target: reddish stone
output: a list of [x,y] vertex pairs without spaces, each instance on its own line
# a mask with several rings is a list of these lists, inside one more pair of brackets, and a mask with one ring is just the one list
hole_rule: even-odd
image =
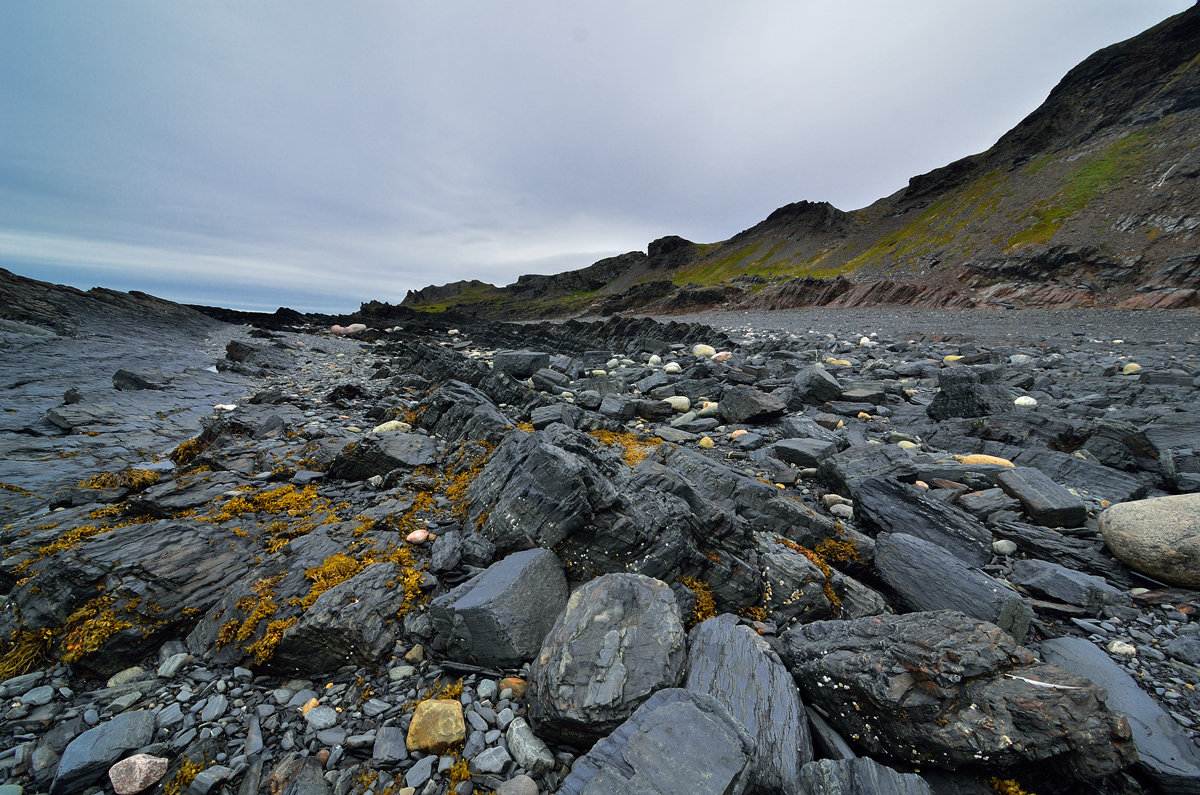
[[163,778],[167,771],[169,763],[167,759],[146,754],[138,754],[120,761],[111,767],[108,774],[117,795],[133,795],[145,791]]

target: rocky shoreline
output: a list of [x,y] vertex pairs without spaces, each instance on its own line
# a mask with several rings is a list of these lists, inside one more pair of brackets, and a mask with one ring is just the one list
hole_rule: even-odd
[[[43,294],[40,313],[4,314],[2,514],[0,794],[115,792],[189,793],[702,792],[1200,792],[1200,549],[1197,315],[1189,313],[947,313],[942,320],[913,310],[794,313],[447,327],[435,317],[337,335],[325,329],[258,330],[160,306],[76,303],[73,327],[46,328],[59,296]],[[1157,556],[1148,553],[1164,530],[1178,531]]]

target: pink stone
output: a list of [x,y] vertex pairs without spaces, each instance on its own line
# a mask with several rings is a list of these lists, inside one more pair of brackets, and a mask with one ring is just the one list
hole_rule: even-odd
[[335,334],[342,335],[349,333],[347,329],[340,325],[336,324],[332,325],[330,331]]
[[428,530],[424,529],[418,529],[409,534],[406,538],[407,543],[420,544],[425,542],[429,536]]
[[731,357],[732,353],[727,351],[723,351],[715,354],[710,359],[715,362],[722,362],[727,360]]
[[108,774],[117,795],[133,795],[145,791],[163,778],[168,768],[168,759],[145,754],[138,754],[120,761],[111,767]]
[[346,327],[346,333],[355,333],[367,330],[366,329],[366,325],[361,323],[355,323]]

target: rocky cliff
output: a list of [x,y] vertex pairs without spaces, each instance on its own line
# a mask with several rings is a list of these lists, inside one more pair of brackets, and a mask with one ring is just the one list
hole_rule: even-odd
[[[845,306],[893,303],[947,307],[1000,306],[1171,308],[1200,305],[1200,182],[1200,56],[1200,7],[1194,7],[1133,38],[1098,51],[1069,72],[1051,92],[1044,103],[986,151],[912,178],[906,188],[859,210],[846,213],[826,203],[800,201],[778,209],[760,223],[720,243],[676,248],[668,258],[652,244],[645,255],[635,251],[577,271],[551,276],[523,276],[515,284],[483,294],[468,291],[449,301],[482,312],[546,314],[608,313],[633,309],[667,312],[718,306],[778,307],[829,304]],[[443,304],[413,300],[408,305]]]

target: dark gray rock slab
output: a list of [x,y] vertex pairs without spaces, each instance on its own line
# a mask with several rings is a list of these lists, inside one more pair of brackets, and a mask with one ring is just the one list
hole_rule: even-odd
[[991,559],[992,534],[978,519],[963,510],[943,501],[930,497],[927,491],[901,482],[893,478],[866,478],[857,485],[854,510],[856,519],[867,530],[878,534],[889,533],[902,533],[922,539],[938,546],[972,567],[982,566]]
[[1020,466],[1005,469],[997,473],[996,479],[1000,487],[1021,502],[1029,516],[1037,523],[1051,527],[1078,527],[1087,521],[1087,508],[1082,499],[1056,483],[1039,470],[1029,467]]
[[718,700],[755,740],[757,752],[750,784],[755,792],[800,793],[796,781],[800,768],[812,759],[813,753],[804,706],[789,672],[767,642],[747,626],[739,625],[735,617],[726,614],[705,621],[693,628],[688,637],[688,662],[684,686],[687,690],[710,695]]
[[946,368],[939,372],[939,391],[926,410],[930,418],[939,421],[954,418],[966,418],[979,417],[1011,410],[1017,393],[999,380],[1004,368],[997,365],[978,365]]
[[391,432],[366,437],[346,450],[333,461],[328,470],[328,476],[335,479],[364,480],[377,475],[385,475],[396,469],[413,469],[435,463],[437,459],[438,447],[436,441],[422,434]]
[[1200,751],[1185,731],[1102,650],[1083,638],[1063,637],[1043,641],[1040,650],[1045,661],[1082,675],[1107,691],[1106,704],[1109,709],[1121,713],[1128,719],[1139,758],[1137,765],[1166,793],[1190,794],[1200,793]]
[[1120,588],[1127,589],[1134,587],[1135,583],[1128,569],[1122,564],[1105,553],[1104,546],[1101,542],[1068,536],[1049,528],[1016,521],[1001,521],[991,524],[994,535],[998,538],[1012,540],[1024,554],[1041,559],[1059,563],[1079,571],[1101,577]]
[[868,757],[841,760],[823,759],[811,762],[802,769],[795,784],[795,791],[809,795],[931,795],[932,790],[921,776],[911,773],[901,773],[885,766]]
[[655,691],[676,685],[682,674],[686,641],[678,606],[670,588],[663,582],[637,574],[609,574],[596,578],[577,589],[552,627],[529,671],[529,712],[535,726],[559,733],[564,741],[586,745],[612,731]]
[[457,380],[449,380],[436,389],[423,404],[425,410],[420,419],[420,426],[443,438],[451,440],[467,440],[499,443],[505,434],[515,423],[500,411],[488,395],[476,388]]
[[170,381],[163,373],[144,371],[133,371],[122,368],[116,371],[112,376],[113,387],[119,391],[158,390],[168,389]]
[[909,484],[917,479],[918,471],[917,457],[896,445],[874,444],[855,444],[828,458],[818,468],[818,478],[828,487],[844,497],[853,497],[859,483],[865,479],[891,477]]
[[944,610],[957,610],[975,618],[996,624],[1013,635],[1017,642],[1023,642],[1033,615],[1032,610],[1015,590],[983,572],[971,567],[944,549],[927,541],[901,533],[890,533],[876,539],[875,564],[878,574],[912,609],[925,611]]
[[802,467],[818,467],[824,460],[838,451],[840,446],[835,442],[811,438],[792,438],[781,440],[772,444],[769,449],[780,460]]
[[1101,608],[1107,605],[1133,606],[1131,600],[1125,593],[1109,584],[1101,577],[1086,574],[1053,562],[1036,559],[1020,559],[1013,562],[1011,581],[1016,585],[1058,601],[1082,607],[1094,615],[1099,615]]
[[496,371],[506,374],[518,379],[527,379],[540,369],[549,367],[550,357],[548,353],[524,349],[522,350],[499,350],[493,356],[493,366]]
[[556,403],[546,406],[539,406],[531,412],[530,421],[535,430],[541,430],[553,423],[560,423],[572,428],[576,427],[583,413],[582,409],[565,403]]
[[1037,662],[1034,655],[997,626],[950,610],[798,625],[782,635],[785,662],[797,680],[806,703],[822,710],[843,736],[874,757],[952,770],[969,765],[1001,770],[1036,762],[1045,770],[1077,779],[1094,780],[1113,774],[1136,758],[1126,720],[1104,706],[1104,691],[1085,678],[1057,666]]
[[436,630],[448,634],[447,651],[451,659],[494,667],[513,668],[533,659],[541,647],[547,633],[566,605],[568,589],[562,566],[555,554],[549,550],[535,549],[513,553],[491,565],[484,572],[434,600],[429,608]]
[[815,405],[819,405],[825,402],[838,399],[842,393],[843,387],[836,377],[823,367],[813,365],[801,369],[792,379],[792,385],[796,393],[804,402]]
[[404,590],[398,580],[401,575],[397,563],[381,562],[369,566],[356,575],[326,591],[283,634],[272,660],[273,667],[306,674],[314,674],[335,669],[346,664],[362,666],[373,664],[395,644],[393,619],[405,600]]
[[694,795],[738,795],[748,791],[755,741],[715,698],[683,689],[663,689],[651,696],[629,719],[574,762],[571,771],[558,790],[561,795],[612,795],[640,793],[674,793]]
[[751,386],[738,384],[730,388],[721,396],[720,409],[722,416],[729,422],[734,424],[764,422],[786,413],[787,407],[780,398]]
[[154,716],[148,711],[140,710],[120,714],[109,721],[85,732],[73,740],[63,751],[55,777],[50,787],[50,795],[75,795],[99,781],[112,765],[128,754],[150,743],[154,736],[155,726]]

